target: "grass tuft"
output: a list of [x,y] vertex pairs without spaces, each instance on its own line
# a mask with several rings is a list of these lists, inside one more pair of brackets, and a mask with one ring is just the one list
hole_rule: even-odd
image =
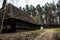
[[58,33],[60,33],[60,28],[56,28],[55,32]]

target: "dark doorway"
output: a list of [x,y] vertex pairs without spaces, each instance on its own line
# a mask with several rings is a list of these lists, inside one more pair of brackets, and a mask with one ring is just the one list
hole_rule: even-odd
[[5,33],[16,32],[16,19],[14,18],[7,18],[9,19],[4,19],[4,21],[3,25],[4,23],[2,33]]

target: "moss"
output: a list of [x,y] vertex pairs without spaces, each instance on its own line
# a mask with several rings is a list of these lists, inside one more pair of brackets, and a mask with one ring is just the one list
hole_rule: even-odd
[[38,16],[32,16],[33,20],[37,23],[38,19]]

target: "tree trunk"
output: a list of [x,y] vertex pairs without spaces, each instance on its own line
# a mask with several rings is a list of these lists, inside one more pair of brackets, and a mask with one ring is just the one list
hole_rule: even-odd
[[2,11],[2,15],[3,13],[2,17],[2,21],[0,29],[0,33],[1,33],[3,29],[3,25],[5,14],[6,4],[7,0],[3,0]]

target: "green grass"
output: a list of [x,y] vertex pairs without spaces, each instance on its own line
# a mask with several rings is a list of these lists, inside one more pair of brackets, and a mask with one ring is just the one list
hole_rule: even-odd
[[36,33],[41,33],[45,31],[46,30],[32,30],[34,31],[31,31],[21,32],[25,34]]
[[35,30],[31,31],[21,32],[18,33],[24,36],[31,36],[35,37],[39,35],[45,31],[46,30]]
[[[20,35],[27,36],[31,36],[35,37],[40,35],[40,34],[45,32],[46,30],[46,29],[42,29],[44,30],[35,30],[31,31],[19,32]],[[55,31],[53,32],[60,33],[60,28],[51,28]],[[50,29],[47,29],[47,31],[48,30]]]
[[55,32],[58,33],[60,33],[60,28],[56,28]]
[[42,30],[38,29],[38,30],[27,31],[23,31],[12,33],[4,33],[0,34],[0,35],[4,35],[2,34],[7,35],[13,34],[16,35],[17,34],[25,36],[25,35],[28,36],[26,35],[31,35],[31,36],[35,35],[35,36],[40,34],[44,32],[46,30]]
[[31,37],[29,36],[33,37],[37,37],[38,36],[46,30],[35,30],[31,31],[26,31],[22,32],[24,31],[20,32],[12,33],[16,35],[17,34],[24,36]]
[[35,30],[31,31],[26,31],[13,33],[10,33],[6,34],[8,33],[4,34],[0,34],[0,35],[2,38],[0,38],[2,40],[4,38],[6,38],[8,40],[11,38],[14,38],[19,40],[20,39],[26,39],[24,40],[31,39],[29,40],[33,39],[32,40],[38,36],[41,36],[39,35],[45,31],[46,30]]

